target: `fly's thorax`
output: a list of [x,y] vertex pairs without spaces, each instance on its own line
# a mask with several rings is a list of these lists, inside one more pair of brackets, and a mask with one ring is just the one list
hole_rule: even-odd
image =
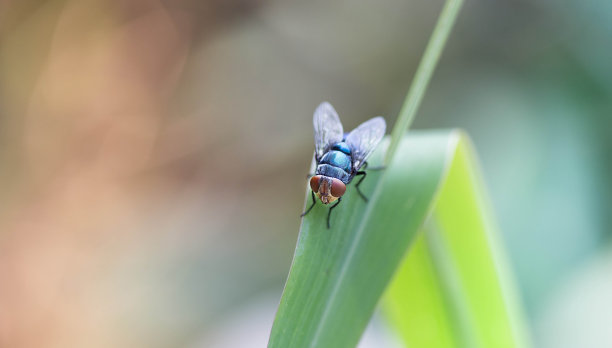
[[340,180],[336,178],[331,177],[322,175],[314,175],[310,180],[310,184],[311,188],[318,196],[322,203],[327,204],[331,203],[335,201],[345,193],[346,187],[344,183]]
[[347,155],[351,155],[352,152],[349,146],[346,142],[342,141],[344,142],[340,142],[333,145],[331,149],[333,150],[342,152]]

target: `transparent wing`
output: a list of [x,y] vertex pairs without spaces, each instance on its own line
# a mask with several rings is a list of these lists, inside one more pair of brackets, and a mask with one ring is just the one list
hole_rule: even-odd
[[327,102],[322,102],[317,108],[314,113],[313,121],[314,125],[315,151],[316,160],[319,161],[321,157],[325,154],[332,145],[343,140],[343,128],[338,116],[338,115],[332,105]]
[[363,165],[368,157],[373,151],[384,135],[386,130],[386,124],[384,119],[380,116],[371,119],[363,123],[348,134],[346,141],[350,148],[351,148],[353,161],[353,170],[358,171]]

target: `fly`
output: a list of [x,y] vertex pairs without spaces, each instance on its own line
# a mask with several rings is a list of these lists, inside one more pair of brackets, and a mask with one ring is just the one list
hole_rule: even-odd
[[346,190],[346,186],[357,176],[362,176],[356,185],[357,192],[367,202],[367,198],[358,187],[366,176],[367,158],[373,151],[385,134],[386,126],[385,120],[379,116],[366,121],[349,133],[345,135],[337,113],[330,103],[322,102],[315,111],[313,119],[314,129],[316,172],[310,179],[312,203],[302,216],[308,214],[316,203],[315,193],[324,205],[337,202],[329,208],[327,219],[327,227],[330,228],[330,217],[332,209],[338,206]]

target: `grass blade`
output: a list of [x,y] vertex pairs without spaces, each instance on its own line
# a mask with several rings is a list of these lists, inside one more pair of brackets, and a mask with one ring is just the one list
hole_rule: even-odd
[[399,114],[391,134],[391,142],[385,157],[385,164],[389,163],[395,154],[400,141],[415,117],[425,92],[427,88],[458,14],[463,4],[463,0],[447,0],[441,13],[435,28],[429,41],[414,77],[410,88]]
[[[367,205],[359,196],[351,183],[343,201],[334,212],[331,229],[326,228],[326,219],[328,208],[318,203],[303,221],[293,262],[273,327],[269,343],[269,347],[352,347],[356,345],[373,312],[375,307],[430,209],[436,192],[454,152],[458,136],[457,132],[416,132],[405,138],[398,148],[398,154],[383,172],[371,172],[361,186],[370,199]],[[372,165],[381,163],[387,139],[372,156]]]
[[[327,208],[318,203],[303,222],[293,262],[273,327],[269,347],[355,347],[385,289],[391,283],[383,303],[390,320],[408,346],[443,347],[523,347],[525,341],[509,275],[505,268],[494,230],[488,218],[470,149],[458,131],[430,132],[411,132],[400,144],[396,157],[382,174],[374,174],[363,183],[364,191],[371,194],[370,203],[363,202],[352,187],[347,190],[346,201],[338,207],[330,229],[325,228]],[[382,161],[384,148],[388,143],[386,138],[385,143],[373,156],[373,161]]]

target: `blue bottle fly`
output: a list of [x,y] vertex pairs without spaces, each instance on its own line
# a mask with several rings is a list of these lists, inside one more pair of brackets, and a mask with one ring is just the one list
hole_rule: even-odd
[[302,216],[307,215],[316,203],[315,193],[323,204],[337,203],[329,208],[327,223],[329,229],[331,212],[339,203],[346,190],[346,185],[350,183],[355,176],[361,176],[355,187],[362,198],[367,201],[365,195],[360,191],[359,186],[365,177],[367,172],[361,170],[367,167],[366,159],[372,152],[385,134],[386,124],[382,117],[375,117],[363,123],[346,135],[343,132],[343,127],[335,110],[328,102],[322,102],[315,111],[313,119],[314,127],[316,171],[310,180],[312,203]]

